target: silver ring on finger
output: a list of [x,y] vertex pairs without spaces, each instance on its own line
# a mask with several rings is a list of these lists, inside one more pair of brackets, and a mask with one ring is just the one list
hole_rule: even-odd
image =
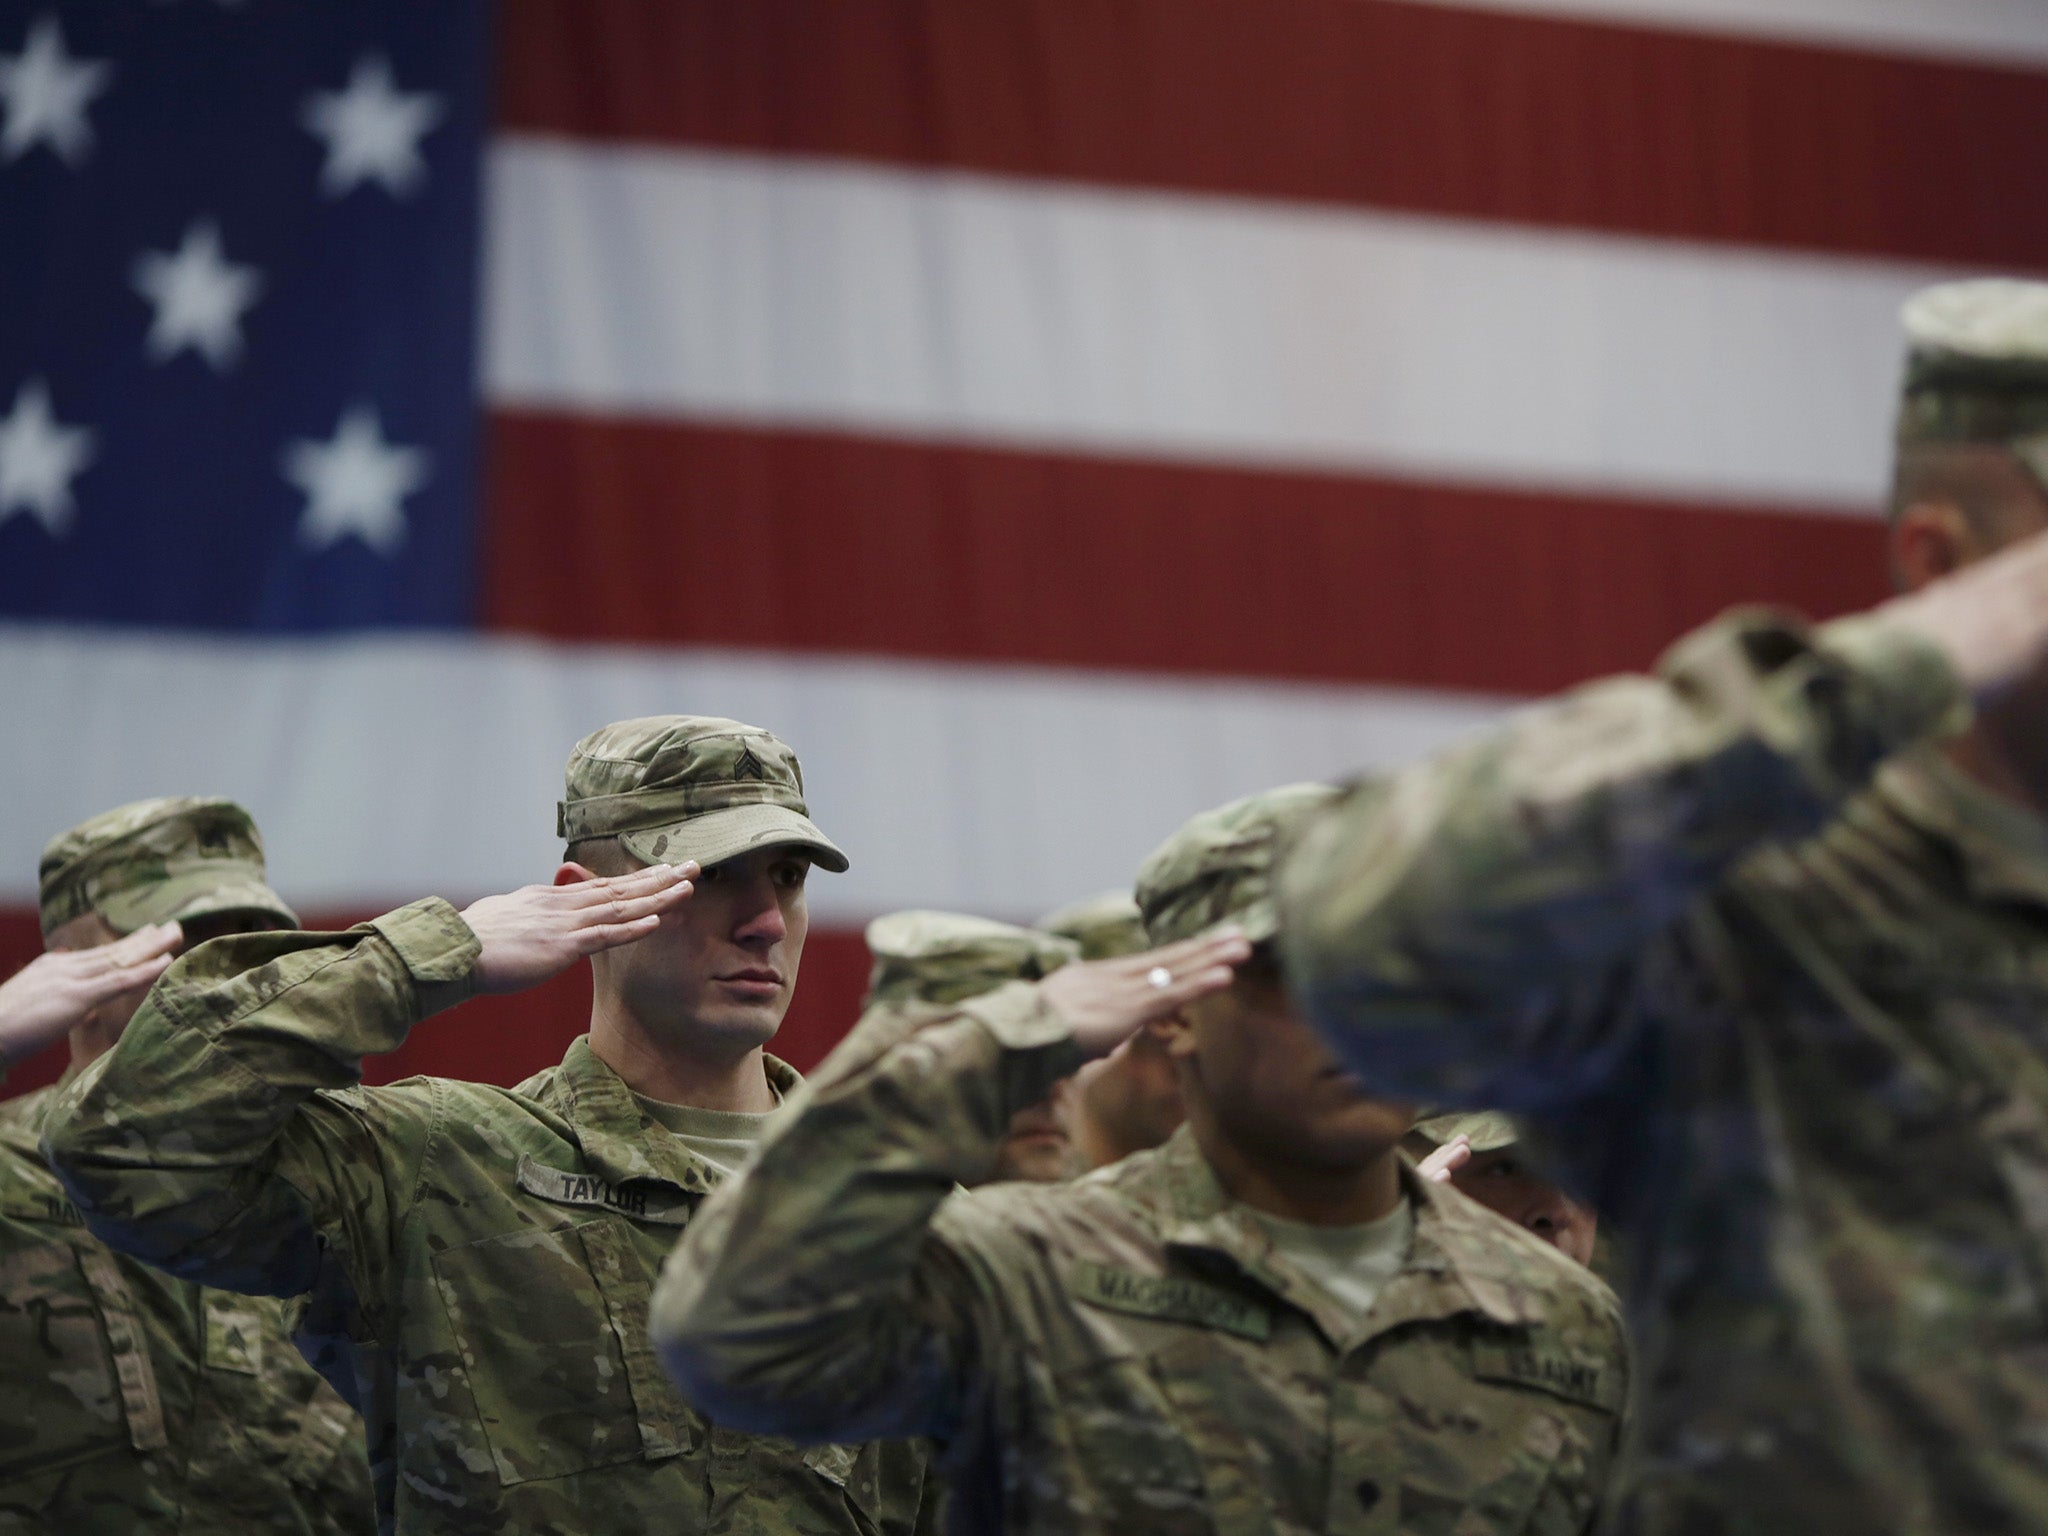
[[1172,972],[1164,966],[1155,966],[1148,971],[1145,978],[1148,984],[1155,989],[1164,990],[1171,986],[1174,978]]

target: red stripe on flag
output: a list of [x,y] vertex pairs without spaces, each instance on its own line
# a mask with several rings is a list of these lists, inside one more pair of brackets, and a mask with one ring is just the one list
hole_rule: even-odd
[[489,626],[573,640],[668,643],[1392,684],[1516,694],[1547,692],[1594,675],[1645,666],[1676,635],[1736,601],[1774,602],[1822,617],[1862,607],[1884,595],[1883,525],[1874,518],[1744,512],[1329,475],[1164,465],[809,433],[499,412],[493,418],[484,605]]
[[[419,1026],[397,1052],[366,1062],[366,1081],[384,1083],[420,1073],[509,1086],[560,1060],[570,1041],[588,1027],[590,988],[588,967],[580,965],[549,983],[520,994],[479,998]],[[869,956],[860,930],[818,929],[808,936],[793,1005],[771,1048],[802,1072],[815,1067],[852,1024],[866,986]],[[41,936],[35,911],[0,909],[0,977],[7,976],[41,952]],[[69,1057],[62,1042],[13,1068],[0,1088],[1,1099],[55,1082]],[[374,913],[345,916],[326,914],[305,919],[314,929],[337,930]]]
[[1369,0],[1033,0],[997,5],[925,0],[522,0],[500,11],[501,124],[509,129],[877,161],[1122,185],[1354,204],[1518,223],[2024,268],[2048,268],[2048,200],[2016,191],[2048,182],[2048,82],[2040,72],[1609,24]]

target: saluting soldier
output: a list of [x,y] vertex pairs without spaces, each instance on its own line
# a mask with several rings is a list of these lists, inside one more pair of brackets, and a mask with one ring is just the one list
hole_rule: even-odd
[[[944,1008],[1016,980],[1035,980],[1080,957],[1079,947],[1067,938],[971,915],[929,910],[911,910],[886,915],[869,923],[864,936],[874,963],[862,1014],[873,1029],[876,1009],[900,1016],[907,1023],[932,1007]],[[1013,1114],[989,1181],[1061,1181],[1077,1171],[1070,1136],[1058,1111],[1065,1085],[1056,1085],[1046,1098]]]
[[[1621,1428],[1628,1369],[1614,1298],[1581,1267],[1451,1190],[1418,1178],[1397,1147],[1413,1116],[1361,1093],[1289,1005],[1269,949],[1276,927],[1268,885],[1276,840],[1335,792],[1303,785],[1198,816],[1149,861],[1138,885],[1149,933],[1164,946],[1139,956],[1066,965],[1038,983],[1011,983],[910,1028],[856,1029],[767,1136],[747,1174],[709,1199],[665,1270],[654,1307],[656,1343],[688,1392],[734,1422],[811,1440],[876,1433],[930,1435],[945,1445],[953,1531],[1028,1533],[1578,1533],[1591,1523]],[[1190,1122],[1166,1144],[1064,1185],[1009,1184],[953,1195],[987,1176],[1014,1110],[1151,1019],[1170,1019]]]
[[[277,933],[219,941],[186,956],[156,987],[115,1051],[74,1086],[48,1127],[48,1150],[93,1230],[113,1245],[211,1285],[305,1299],[308,1342],[345,1382],[367,1419],[381,1524],[401,1532],[725,1533],[794,1536],[912,1530],[922,1502],[923,1455],[910,1445],[792,1444],[740,1433],[687,1405],[654,1361],[644,1322],[657,1264],[705,1195],[737,1166],[797,1076],[764,1050],[787,1010],[806,934],[809,869],[845,870],[846,856],[809,820],[796,756],[770,732],[729,720],[665,715],[607,726],[576,746],[557,825],[568,849],[553,884],[481,900],[463,911],[430,897],[342,934]],[[358,1087],[363,1058],[395,1049],[425,1019],[478,993],[535,984],[583,955],[593,956],[593,1017],[561,1063],[511,1090],[436,1078]]]
[[[10,1100],[0,1118],[0,1533],[101,1536],[162,1532],[366,1536],[375,1525],[361,1419],[293,1348],[286,1311],[274,1298],[241,1295],[178,1279],[110,1250],[91,1234],[36,1146],[59,1094],[48,1088]],[[266,882],[262,845],[249,813],[227,799],[157,798],[110,810],[51,840],[40,861],[39,903],[46,953],[0,987],[0,1067],[69,1034],[72,1078],[114,1047],[149,987],[176,953],[214,936],[293,926],[298,919]]]
[[[1178,1078],[1168,1051],[1162,1022],[1139,1029],[1108,1056],[1085,1063],[1070,1081],[1057,1106],[1073,1143],[1075,1159],[1083,1170],[1100,1167],[1164,1143],[1186,1119]],[[1149,947],[1141,912],[1131,894],[1119,890],[1071,904],[1039,918],[1037,928],[1075,940],[1084,958],[1091,960],[1137,953]]]
[[1624,1481],[1628,1529],[1645,1532],[2048,1533],[2048,737],[2048,285],[1994,281],[1933,288],[1910,302],[1890,551],[1908,595],[1852,619],[1814,626],[1782,612],[1736,611],[1678,643],[1653,676],[1599,682],[1339,805],[1306,832],[1284,875],[1282,945],[1298,996],[1347,1064],[1386,1091],[1547,1115],[1587,1162],[1602,1215],[1618,1218],[1636,1258],[1627,1288],[1644,1326],[1644,1425]]

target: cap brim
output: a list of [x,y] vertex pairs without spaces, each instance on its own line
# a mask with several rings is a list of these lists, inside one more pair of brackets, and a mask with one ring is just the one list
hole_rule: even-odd
[[1413,1129],[1439,1147],[1461,1134],[1466,1136],[1474,1154],[1499,1150],[1519,1143],[1519,1130],[1509,1118],[1495,1111],[1452,1113],[1423,1119]]
[[636,857],[649,864],[694,861],[704,868],[744,854],[769,847],[797,847],[809,854],[815,864],[834,873],[845,872],[849,867],[847,856],[806,817],[786,807],[772,804],[749,804],[710,812],[665,826],[619,833],[619,842]]
[[185,920],[231,912],[253,911],[277,919],[290,929],[301,926],[297,914],[278,895],[252,873],[233,868],[222,870],[191,869],[151,884],[109,896],[96,908],[106,923],[125,934],[156,923]]

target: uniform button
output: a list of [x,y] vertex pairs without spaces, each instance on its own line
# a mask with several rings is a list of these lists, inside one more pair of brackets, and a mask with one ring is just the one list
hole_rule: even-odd
[[1357,1495],[1364,1510],[1369,1511],[1375,1507],[1381,1496],[1380,1486],[1372,1479],[1361,1480],[1356,1489]]

